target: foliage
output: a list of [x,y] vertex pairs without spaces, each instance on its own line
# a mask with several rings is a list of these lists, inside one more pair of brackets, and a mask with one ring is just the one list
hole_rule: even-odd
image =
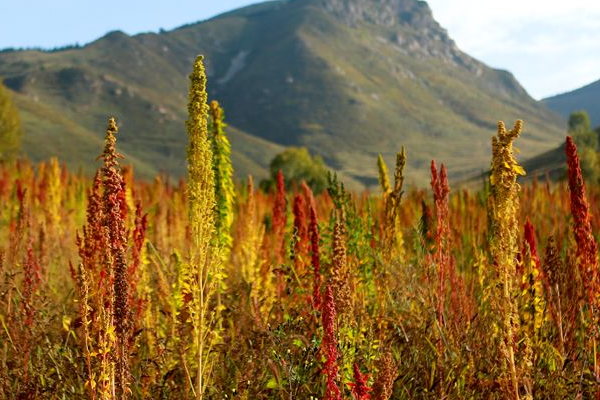
[[217,101],[210,102],[210,135],[209,135],[213,157],[213,167],[215,183],[215,218],[216,234],[219,247],[223,248],[222,255],[225,260],[227,259],[232,245],[231,229],[233,222],[233,208],[235,197],[235,190],[233,180],[233,167],[231,161],[231,147],[225,132],[224,113]]
[[277,179],[277,174],[281,170],[286,180],[286,186],[288,189],[295,185],[299,185],[302,180],[306,182],[315,194],[321,193],[327,186],[327,179],[328,169],[323,160],[319,155],[311,156],[307,148],[303,147],[290,147],[281,153],[276,155],[272,160],[269,167],[271,175],[270,179],[261,183],[261,187],[266,190],[274,186]]
[[190,324],[193,332],[192,342],[186,350],[186,364],[196,369],[195,376],[186,368],[189,382],[194,382],[190,389],[197,399],[202,400],[209,385],[213,367],[218,360],[214,348],[220,339],[219,327],[220,309],[211,304],[219,289],[222,275],[219,244],[213,245],[213,239],[216,232],[215,195],[215,175],[212,152],[208,132],[208,112],[205,71],[202,56],[198,56],[194,64],[194,68],[190,78],[187,129],[189,137],[188,156],[188,222],[191,238],[191,245],[189,253],[189,261],[185,266],[183,272],[183,294],[188,317],[182,321],[184,327]]
[[16,154],[19,150],[22,133],[21,123],[18,111],[12,100],[8,90],[0,79],[0,161],[14,158]]
[[570,114],[569,121],[569,127],[568,132],[573,138],[575,142],[580,149],[581,168],[586,179],[594,182],[598,182],[600,178],[600,156],[598,152],[600,150],[599,145],[598,133],[591,129],[590,121],[588,115],[585,111],[578,111]]
[[[525,175],[525,171],[515,160],[513,152],[513,141],[521,135],[522,121],[518,120],[512,130],[507,131],[503,123],[498,123],[498,135],[492,138],[492,161],[490,178],[491,194],[488,205],[490,209],[492,233],[490,243],[492,256],[497,270],[498,282],[497,289],[493,292],[496,302],[498,320],[496,330],[499,330],[498,349],[504,375],[501,378],[505,399],[519,399],[520,388],[517,355],[520,353],[517,348],[516,333],[519,329],[517,316],[518,312],[515,300],[517,268],[516,260],[514,256],[518,251],[518,232],[517,217],[519,209],[519,203],[518,194],[521,186],[516,182],[519,175]],[[531,388],[526,386],[527,395],[531,398]],[[528,370],[522,373],[529,374]]]
[[591,125],[589,117],[586,111],[582,110],[580,111],[576,111],[571,113],[569,117],[568,125],[568,129],[570,134],[575,135],[581,133],[588,133],[591,129]]

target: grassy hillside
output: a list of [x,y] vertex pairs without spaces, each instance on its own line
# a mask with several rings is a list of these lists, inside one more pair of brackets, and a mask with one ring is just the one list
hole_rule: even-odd
[[[427,183],[426,166],[432,158],[446,162],[452,178],[460,178],[487,167],[490,142],[497,120],[526,119],[525,132],[519,146],[526,154],[535,155],[555,147],[562,138],[562,120],[528,95],[509,72],[491,69],[461,52],[434,19],[425,3],[414,0],[378,0],[372,3],[359,0],[291,0],[259,4],[166,32],[131,36],[115,31],[84,47],[51,52],[15,51],[0,53],[0,73],[8,87],[17,92],[26,128],[25,151],[33,160],[61,154],[70,164],[84,165],[102,137],[107,117],[113,115],[120,121],[123,148],[138,171],[149,175],[159,169],[178,176],[184,172],[186,135],[184,130],[187,78],[193,59],[199,52],[206,55],[210,95],[223,104],[232,135],[234,162],[239,177],[249,172],[263,177],[272,156],[285,145],[304,145],[345,176],[371,187],[376,181],[376,168],[372,161],[381,152],[390,164],[402,144],[408,147],[411,155],[407,170],[408,182]],[[76,149],[65,153],[61,139]]]

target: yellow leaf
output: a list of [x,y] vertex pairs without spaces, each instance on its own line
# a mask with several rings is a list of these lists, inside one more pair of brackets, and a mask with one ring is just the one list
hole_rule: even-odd
[[520,166],[521,165],[515,164],[513,168],[513,169],[518,175],[522,175],[522,176],[526,175],[526,174],[525,170]]
[[64,330],[68,332],[70,330],[71,318],[65,315],[62,318],[62,326]]

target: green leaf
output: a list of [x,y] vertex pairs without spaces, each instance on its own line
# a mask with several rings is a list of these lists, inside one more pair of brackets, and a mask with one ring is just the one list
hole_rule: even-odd
[[276,389],[278,386],[278,384],[275,378],[271,378],[267,383],[267,385],[266,385],[268,389]]

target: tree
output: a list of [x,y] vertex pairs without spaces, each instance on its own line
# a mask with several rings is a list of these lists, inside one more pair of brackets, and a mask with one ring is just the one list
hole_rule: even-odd
[[581,111],[572,112],[569,117],[568,125],[569,129],[569,133],[572,135],[580,133],[586,133],[591,131],[591,126],[589,116],[585,110],[579,110]]
[[572,112],[569,117],[568,128],[568,132],[574,139],[579,148],[585,147],[586,148],[590,148],[594,150],[598,150],[598,134],[592,130],[589,117],[586,111],[582,110],[580,111]]
[[587,181],[597,183],[600,178],[600,157],[598,153],[598,147],[599,143],[598,136],[598,132],[592,130],[590,120],[586,111],[582,110],[580,111],[572,112],[569,117],[568,126],[568,132],[573,138],[578,148],[579,156],[583,175]]
[[320,193],[327,187],[327,177],[328,169],[323,160],[319,155],[311,156],[307,148],[303,147],[290,147],[274,157],[270,164],[270,172],[271,178],[261,183],[263,189],[268,190],[274,186],[274,182],[276,182],[278,171],[281,170],[285,179],[287,189],[294,183],[298,184],[303,180],[310,186],[314,193]]
[[2,161],[13,158],[19,150],[22,131],[20,120],[17,109],[12,102],[9,92],[0,79],[0,161]]
[[583,146],[579,151],[580,164],[584,178],[590,183],[595,183],[599,182],[600,178],[600,159],[598,153],[592,148]]

